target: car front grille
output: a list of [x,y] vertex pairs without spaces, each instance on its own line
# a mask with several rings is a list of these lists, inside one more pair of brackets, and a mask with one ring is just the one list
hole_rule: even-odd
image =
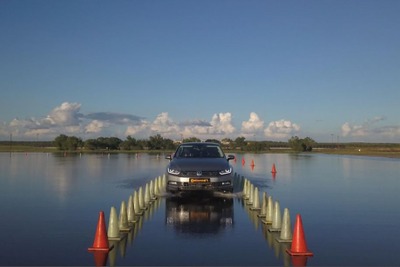
[[202,175],[200,176],[197,175],[197,171],[181,171],[181,176],[188,177],[214,177],[219,176],[219,172],[217,171],[202,171]]

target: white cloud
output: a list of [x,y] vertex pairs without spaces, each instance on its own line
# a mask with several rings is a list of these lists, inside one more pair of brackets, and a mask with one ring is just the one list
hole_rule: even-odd
[[14,118],[9,124],[9,126],[15,129],[25,128],[28,129],[34,129],[40,127],[40,122],[33,118],[29,119],[21,120],[17,118]]
[[234,133],[235,129],[235,128],[232,124],[232,117],[231,113],[227,112],[228,113],[224,113],[214,114],[210,123],[212,127],[210,129],[210,134],[219,134],[228,135]]
[[138,125],[132,125],[128,127],[125,133],[127,135],[138,135],[146,137],[158,133],[167,138],[177,139],[195,136],[204,139],[217,135],[225,135],[234,133],[235,129],[232,124],[232,117],[230,113],[224,113],[214,114],[209,124],[203,120],[198,120],[186,122],[179,124],[173,121],[169,116],[167,112],[161,112],[152,123],[144,120]]
[[367,135],[367,129],[365,126],[361,125],[351,125],[351,124],[347,122],[343,124],[341,128],[342,132],[342,134],[344,137],[349,136],[356,136],[361,137]]
[[[80,112],[81,104],[65,102],[50,111],[48,115],[42,118],[14,119],[9,122],[0,122],[0,138],[7,141],[11,133],[15,140],[35,140],[39,135],[41,140],[51,140],[60,134],[74,135],[86,139],[95,136],[116,136],[123,138],[129,135],[139,138],[147,138],[152,135],[159,134],[166,138],[177,140],[194,136],[203,140],[211,138],[221,139],[225,137],[234,138],[242,135],[246,137],[263,135],[268,140],[274,140],[285,141],[292,136],[298,134],[300,130],[300,125],[284,119],[270,122],[264,130],[265,124],[256,112],[251,112],[248,120],[241,122],[240,131],[236,130],[233,121],[233,117],[230,112],[216,113],[209,120],[201,119],[196,119],[183,122],[177,122],[172,119],[167,112],[160,112],[152,122],[136,115],[107,112],[97,112],[84,115]],[[347,137],[347,141],[400,142],[400,125],[387,125],[376,127],[386,119],[380,115],[367,120],[363,123],[354,124],[347,122],[341,125],[342,137]]]
[[366,120],[363,124],[359,125],[352,125],[348,122],[344,123],[341,127],[342,134],[345,138],[346,136],[359,137],[364,137],[373,133],[371,132],[379,132],[378,128],[374,130],[369,129],[375,124],[386,119],[382,116],[376,116],[376,117]]
[[87,126],[86,124],[85,131],[87,133],[97,133],[101,132],[104,128],[108,126],[109,125],[101,121],[97,120],[92,120]]
[[383,137],[394,138],[398,137],[397,138],[398,142],[400,139],[400,126],[385,126],[383,127],[379,127],[381,128],[374,129],[374,133],[380,135],[385,136]]
[[126,130],[125,133],[126,136],[131,135],[129,136],[134,136],[138,135],[143,136],[147,136],[150,132],[150,127],[149,122],[143,120],[137,125],[129,125]]
[[77,134],[81,133],[81,120],[82,114],[79,113],[81,105],[77,103],[71,103],[65,102],[53,109],[45,118],[41,119],[30,118],[28,119],[22,119],[14,118],[8,125],[7,130],[15,136],[32,139],[32,137],[42,136],[42,139],[51,139],[60,134]]
[[159,114],[150,126],[150,128],[152,132],[166,135],[176,135],[180,133],[180,129],[178,125],[171,119],[170,120],[169,116],[167,112],[161,112],[163,113]]
[[400,126],[396,125],[377,126],[375,125],[385,120],[385,117],[381,116],[377,116],[371,119],[367,119],[363,124],[352,124],[348,122],[344,123],[341,127],[341,132],[343,137],[346,137],[350,140],[358,141],[383,142],[400,142]]
[[125,125],[130,124],[134,124],[139,122],[143,119],[142,118],[134,115],[129,114],[125,114],[108,112],[95,112],[97,113],[92,113],[85,115],[84,116],[85,119],[101,121],[106,122],[112,124]]
[[282,120],[270,122],[268,126],[264,131],[264,133],[265,137],[275,139],[287,139],[294,135],[300,131],[300,126],[296,124],[291,122],[292,121],[282,119]]
[[142,137],[147,137],[151,135],[158,134],[162,135],[163,137],[167,137],[171,138],[172,136],[177,137],[180,133],[180,127],[173,120],[169,118],[168,112],[161,112],[152,123],[145,120],[141,120],[137,125],[129,125],[124,133],[127,135],[138,135]]
[[[39,135],[42,136],[52,135],[55,134],[53,130],[51,129],[46,129],[42,128],[44,129],[36,129],[28,130],[23,134],[26,136],[32,138],[39,136]],[[33,138],[32,140],[34,140]]]
[[344,123],[341,127],[342,134],[343,136],[347,136],[351,133],[352,129],[350,128],[352,128],[350,124],[348,122]]
[[264,120],[263,122],[255,112],[252,112],[251,111],[249,120],[247,121],[242,122],[242,128],[241,130],[243,134],[255,134],[261,130],[264,126]]
[[79,125],[79,119],[83,116],[79,112],[81,105],[82,104],[65,102],[60,105],[60,106],[53,109],[50,113],[44,120],[42,123],[46,124],[46,122],[47,122],[52,125],[67,126],[73,126]]

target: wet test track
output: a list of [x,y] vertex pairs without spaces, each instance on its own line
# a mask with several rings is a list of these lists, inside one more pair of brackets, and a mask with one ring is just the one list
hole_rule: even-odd
[[[3,216],[0,225],[2,240],[0,244],[0,265],[15,266],[86,266],[95,264],[94,255],[87,250],[93,243],[99,211],[104,210],[107,225],[111,206],[119,207],[122,200],[127,201],[130,194],[153,178],[163,173],[167,162],[156,155],[144,154],[137,157],[127,154],[100,155],[94,154],[71,155],[38,153],[0,153],[0,212]],[[249,179],[259,189],[260,195],[265,192],[280,202],[282,209],[289,208],[293,227],[295,215],[301,213],[308,247],[315,255],[306,259],[308,266],[398,266],[399,238],[400,234],[398,204],[400,200],[400,170],[399,159],[311,154],[239,154],[233,170]],[[270,266],[295,265],[283,246],[289,244],[277,244],[267,228],[241,197],[239,189],[232,198],[227,198],[228,207],[221,204],[219,199],[201,200],[208,209],[195,208],[197,201],[171,199],[170,195],[162,195],[144,213],[128,234],[109,252],[106,264],[120,266],[158,266],[162,265],[175,266]],[[271,174],[271,166],[275,161],[278,174],[274,178]],[[232,219],[224,214],[231,205]],[[248,165],[254,158],[255,168]],[[242,158],[246,158],[246,164],[239,164]],[[180,214],[174,217],[167,214]]]
[[[161,206],[165,205],[165,218],[162,226],[174,235],[173,241],[166,244],[159,239],[154,240],[153,250],[158,251],[154,255],[153,264],[151,257],[145,257],[144,262],[140,262],[139,257],[133,257],[136,265],[236,265],[240,264],[245,265],[274,264],[287,266],[292,265],[307,265],[307,256],[291,256],[285,251],[291,247],[291,240],[278,243],[281,225],[275,231],[270,232],[272,226],[260,217],[261,213],[272,213],[266,205],[266,193],[261,200],[257,188],[255,192],[253,185],[246,179],[235,174],[235,193],[190,192],[172,195],[161,191],[156,198],[153,190],[148,190],[148,183],[144,195],[152,195],[142,202],[146,204],[146,208],[142,208],[142,213],[136,213],[135,218],[129,222],[129,231],[121,231],[119,240],[109,240],[110,251],[106,253],[104,251],[92,252],[95,265],[99,266],[124,264],[132,259],[126,256],[134,252],[135,242],[147,222],[151,221],[159,211]],[[235,222],[234,209],[235,205],[246,213],[249,220],[247,226],[252,225],[256,231],[260,233],[266,242],[264,246],[268,245],[268,249],[274,253],[274,259],[268,259],[264,258],[268,253],[252,256],[255,259],[249,259],[249,255],[242,255],[247,250],[257,252],[256,244],[249,244],[246,249],[242,247],[246,242],[232,241],[231,246],[236,244],[236,247],[230,248],[223,245],[223,239],[212,240],[216,237],[234,233]],[[125,214],[130,212],[125,210],[125,203],[122,204],[119,213],[119,225],[128,224]],[[158,178],[149,184],[158,185]],[[183,247],[181,243],[182,238],[185,242]],[[248,235],[248,241],[253,240]]]

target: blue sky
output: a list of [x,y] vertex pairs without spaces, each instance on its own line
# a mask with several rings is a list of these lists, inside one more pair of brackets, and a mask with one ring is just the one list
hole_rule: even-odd
[[245,136],[249,140],[288,140],[291,136],[310,137],[319,142],[330,142],[333,138],[345,142],[400,142],[400,15],[400,1],[255,1],[168,0],[126,1],[37,1],[2,0],[0,4],[0,140],[9,140],[11,133],[14,140],[51,140],[59,134],[75,135],[85,139],[106,136],[145,138],[155,134],[174,139],[195,136],[201,139]]

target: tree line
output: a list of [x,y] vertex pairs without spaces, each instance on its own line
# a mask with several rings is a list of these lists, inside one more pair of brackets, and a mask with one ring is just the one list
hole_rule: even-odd
[[[52,141],[20,141],[16,140],[4,141],[0,141],[0,151],[11,151],[22,147],[41,148],[50,148],[55,147],[61,150],[79,150],[83,149],[92,150],[114,150],[127,151],[152,149],[155,150],[174,150],[178,143],[158,136],[154,136],[148,139],[135,139],[129,136],[124,140],[113,137],[101,137],[94,139],[89,139],[85,141],[77,137],[73,136],[60,135]],[[400,148],[400,143],[376,143],[354,142],[339,143],[337,142],[316,142],[309,137],[301,138],[294,136],[287,141],[251,141],[247,140],[243,137],[238,137],[234,140],[227,138],[220,140],[212,139],[206,140],[220,143],[224,149],[231,150],[249,152],[261,152],[276,148],[286,148],[295,151],[311,151],[315,147],[328,149],[363,148]],[[183,142],[202,141],[195,137],[191,137],[181,140]]]
[[60,150],[67,150],[74,151],[79,149],[94,150],[160,150],[167,150],[174,149],[175,147],[173,140],[165,138],[158,134],[147,139],[142,139],[138,140],[130,136],[127,137],[125,141],[117,137],[99,137],[95,139],[88,139],[84,141],[80,138],[73,136],[69,136],[62,134],[55,138],[54,145]]
[[[115,137],[99,137],[95,139],[88,139],[84,141],[82,139],[75,136],[69,136],[62,134],[54,139],[53,144],[60,150],[66,150],[73,151],[85,149],[88,150],[119,150],[123,151],[142,150],[175,150],[179,143],[175,142],[171,139],[163,137],[159,134],[151,136],[147,139],[136,139],[129,135],[125,140]],[[302,139],[296,136],[290,138],[287,142],[265,141],[247,141],[242,135],[233,140],[229,138],[225,138],[221,140],[213,139],[205,140],[208,142],[212,142],[219,143],[224,149],[233,150],[255,152],[260,152],[269,150],[274,147],[289,148],[295,151],[312,151],[312,149],[317,143],[309,137]],[[200,142],[201,140],[196,137],[190,137],[182,140],[183,143],[192,142]]]

